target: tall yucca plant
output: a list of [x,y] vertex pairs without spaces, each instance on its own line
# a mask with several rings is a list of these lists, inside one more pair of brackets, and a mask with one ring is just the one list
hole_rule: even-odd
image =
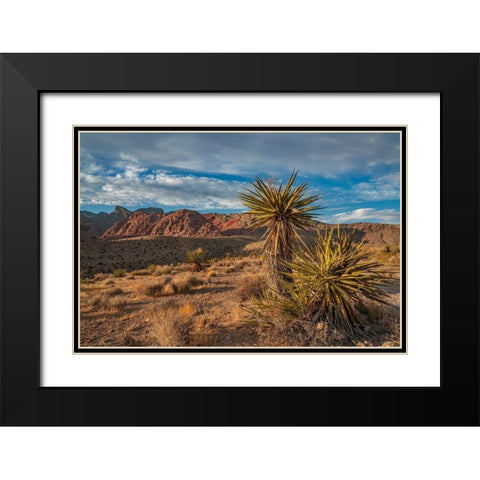
[[367,261],[369,255],[363,251],[363,243],[354,244],[354,233],[341,232],[340,227],[323,232],[317,231],[317,238],[315,243],[295,252],[294,260],[286,263],[291,271],[290,276],[294,281],[285,286],[289,294],[280,300],[286,312],[314,321],[324,320],[334,327],[351,336],[359,320],[362,308],[366,302],[386,303],[386,294],[382,287],[389,282],[379,270],[382,264]]
[[312,226],[315,215],[313,212],[322,208],[313,204],[320,199],[320,195],[307,195],[308,184],[304,183],[293,186],[298,172],[293,171],[285,185],[282,182],[276,186],[273,181],[264,181],[258,177],[250,182],[251,186],[238,195],[241,201],[249,209],[247,213],[253,216],[252,229],[257,230],[261,228],[266,228],[265,236],[264,255],[267,268],[267,276],[270,286],[278,290],[289,271],[285,263],[291,261],[293,250],[298,242],[302,240],[298,232]]

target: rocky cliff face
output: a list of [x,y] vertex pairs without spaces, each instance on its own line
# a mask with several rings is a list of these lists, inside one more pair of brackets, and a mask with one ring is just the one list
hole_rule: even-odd
[[242,235],[247,235],[252,233],[250,229],[251,219],[249,215],[240,213],[226,214],[210,213],[204,215],[210,222],[220,230],[223,236]]
[[[80,212],[80,230],[81,240],[92,239],[90,238],[100,237],[105,231],[116,223],[129,217],[136,213],[120,206],[116,206],[113,212],[109,213],[104,212],[96,213],[85,211]],[[142,211],[148,213],[164,213],[163,209],[154,207],[138,209],[136,212]]]
[[217,237],[222,235],[220,230],[214,225],[204,216],[195,211],[183,209],[165,214],[149,214],[142,212],[137,212],[126,219],[115,224],[104,233],[101,238],[103,239],[145,236],[173,236],[196,237]]

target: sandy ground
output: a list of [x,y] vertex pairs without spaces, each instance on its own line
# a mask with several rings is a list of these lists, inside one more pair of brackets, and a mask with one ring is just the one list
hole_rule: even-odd
[[[81,304],[80,337],[82,346],[261,346],[268,342],[278,342],[270,339],[272,329],[265,337],[256,319],[244,308],[252,305],[248,290],[262,284],[262,265],[258,256],[211,261],[201,272],[191,272],[191,265],[181,264],[172,268],[162,267],[134,271],[118,277],[111,274],[97,274],[94,278],[81,280]],[[400,283],[397,277],[387,289],[391,306],[371,309],[372,320],[380,325],[388,326],[389,333],[360,344],[369,346],[374,345],[395,346],[398,342],[400,294]],[[173,284],[189,283],[188,292],[179,292],[156,296],[149,295],[149,288],[161,285],[166,282]],[[333,344],[344,344],[345,340],[338,338],[332,340]],[[392,271],[399,270],[394,265]],[[329,339],[322,341],[328,345]]]

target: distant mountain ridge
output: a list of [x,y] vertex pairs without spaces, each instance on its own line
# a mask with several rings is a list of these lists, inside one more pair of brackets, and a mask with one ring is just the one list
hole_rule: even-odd
[[119,238],[145,236],[174,236],[197,237],[217,237],[222,236],[221,231],[215,226],[203,215],[193,210],[183,209],[167,213],[149,214],[143,212],[137,212],[125,219],[116,223],[103,234],[100,238],[104,239],[111,238]]
[[113,212],[109,213],[104,212],[94,213],[87,211],[80,211],[80,228],[81,240],[83,240],[100,237],[105,231],[119,221],[123,220],[128,217],[139,211],[149,213],[165,213],[162,208],[151,207],[138,209],[134,212],[120,206],[115,206]]
[[[81,239],[85,240],[98,238],[107,239],[130,238],[144,236],[167,236],[200,238],[223,237],[239,235],[252,235],[251,225],[252,217],[245,213],[210,213],[202,214],[194,210],[182,209],[167,213],[163,209],[154,207],[137,209],[133,212],[123,207],[117,206],[110,214],[102,212],[98,214],[87,212],[81,212]],[[400,241],[400,226],[392,224],[361,223],[339,225],[343,231],[355,231],[355,241],[363,241],[368,244],[385,245],[398,245]],[[320,230],[333,226],[322,222],[317,222],[316,227]]]

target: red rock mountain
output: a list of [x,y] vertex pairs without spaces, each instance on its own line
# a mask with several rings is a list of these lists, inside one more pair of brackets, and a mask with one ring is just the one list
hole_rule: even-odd
[[[216,213],[201,214],[197,211],[182,209],[165,214],[161,209],[144,209],[134,212],[124,211],[117,208],[114,213],[130,215],[103,229],[102,234],[98,235],[101,239],[109,239],[148,236],[201,237],[215,237],[239,235],[253,235],[260,237],[263,231],[252,232],[249,228],[251,224],[251,216],[243,213],[220,214]],[[343,231],[354,231],[355,241],[363,241],[367,244],[382,245],[398,245],[400,241],[400,226],[391,224],[362,223],[339,225]],[[82,222],[81,227],[82,240],[88,238],[86,230],[87,225]],[[318,221],[316,228],[323,230],[332,226]],[[313,230],[308,235],[315,235]]]
[[[114,211],[110,213],[102,212],[98,213],[94,213],[87,211],[80,211],[80,230],[81,240],[85,240],[99,237],[109,228],[117,222],[125,219],[136,213],[120,206],[115,206]],[[141,208],[135,211],[137,212],[141,211],[150,214],[153,213],[164,213],[163,209],[155,207],[149,207],[147,208]]]
[[252,233],[249,227],[251,224],[251,219],[249,215],[240,213],[225,214],[213,213],[203,214],[209,221],[221,231],[223,236],[242,235],[248,235]]
[[106,231],[100,238],[104,239],[145,236],[158,236],[162,235],[167,236],[204,237],[217,237],[222,236],[222,232],[204,216],[196,211],[183,209],[165,214],[148,214],[144,212],[137,212],[125,219],[116,223]]

